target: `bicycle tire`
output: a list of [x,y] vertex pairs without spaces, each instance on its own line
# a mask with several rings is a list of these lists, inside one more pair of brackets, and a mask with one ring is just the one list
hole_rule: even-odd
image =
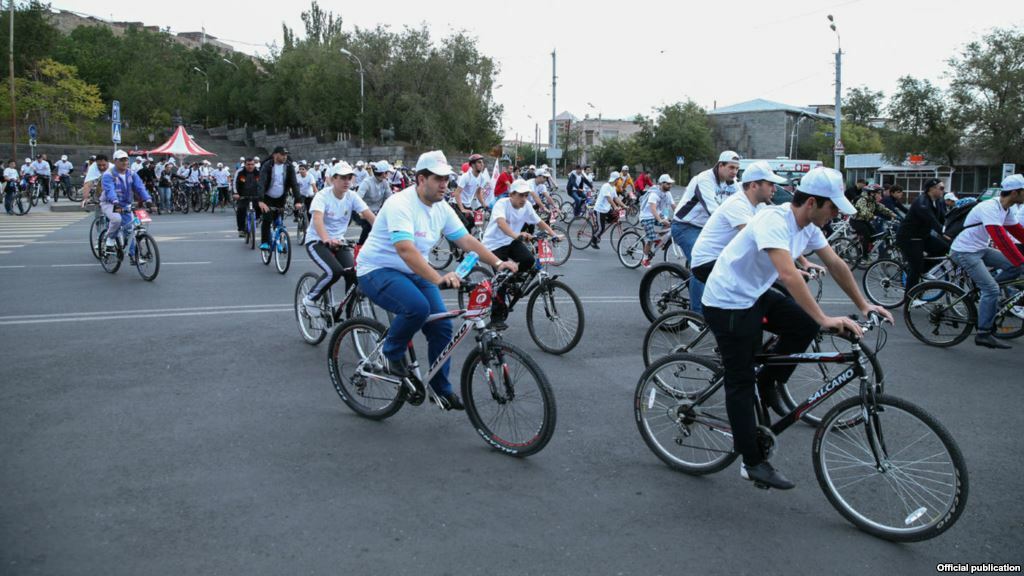
[[[960,287],[954,284],[942,281],[930,281],[918,284],[906,294],[904,308],[904,320],[912,335],[920,341],[931,346],[940,347],[949,347],[960,343],[970,335],[977,323],[977,311],[974,301],[964,297],[966,292]],[[939,332],[943,327],[949,327],[950,337],[940,337]]]
[[[674,310],[685,310],[690,309],[688,285],[691,276],[691,272],[676,262],[662,262],[652,267],[645,272],[640,284],[639,290],[640,304],[647,321],[652,322],[665,313]],[[667,287],[662,286],[664,276],[669,278]]]
[[73,201],[77,202],[81,202],[84,196],[82,190],[72,185],[67,186],[68,194],[68,198]]
[[98,241],[101,247],[101,254],[100,259],[101,267],[108,273],[113,274],[117,272],[120,267],[122,261],[123,255],[121,248],[119,247],[113,252],[108,252],[105,247],[107,232],[105,229],[101,234]]
[[862,277],[862,285],[866,297],[873,303],[888,309],[895,309],[904,303],[905,293],[906,270],[898,261],[890,259],[879,259],[868,265]]
[[[577,294],[567,285],[559,280],[548,280],[541,283],[529,297],[526,314],[528,332],[536,345],[544,351],[551,354],[560,355],[567,353],[576,347],[581,340],[585,327],[585,318],[583,305]],[[549,322],[554,333],[568,335],[568,339],[559,339],[562,345],[557,347],[548,344],[548,340],[538,333],[545,319]],[[577,320],[574,325],[569,321],[566,326],[556,325],[561,318],[559,310],[568,311],[574,309]],[[535,319],[534,313],[537,302],[544,295],[543,310],[544,316]],[[560,290],[564,292],[571,302],[571,306],[558,302],[559,298],[555,293]]]
[[31,201],[30,194],[26,189],[17,191],[14,199],[14,203],[16,210],[16,214],[20,216],[28,214],[33,206]]
[[644,256],[643,249],[643,238],[636,230],[628,230],[623,232],[617,243],[616,250],[617,257],[622,265],[628,269],[638,269]]
[[562,222],[568,222],[572,220],[575,216],[574,207],[574,203],[571,201],[566,201],[559,204],[559,216],[558,220]]
[[[303,298],[307,295],[309,291],[316,283],[319,277],[316,273],[306,272],[301,275],[296,285],[293,304],[296,320],[299,326],[299,331],[305,343],[316,346],[326,337],[327,329],[322,319],[315,319],[308,315],[302,303]],[[320,314],[324,313],[323,306]],[[321,298],[326,299],[326,294]]]
[[439,271],[446,269],[451,263],[454,258],[454,252],[451,243],[447,239],[442,236],[432,248],[429,254],[428,261],[432,268]]
[[105,218],[94,218],[93,222],[90,226],[90,248],[93,255],[98,261],[100,259],[102,251],[102,246],[100,243],[100,236],[107,228],[105,222]]
[[283,275],[287,273],[290,267],[292,255],[290,240],[290,236],[287,230],[279,230],[274,255],[275,265],[278,272]]
[[34,207],[38,205],[39,201],[39,190],[34,184],[30,189],[30,198],[31,206]]
[[621,222],[617,221],[606,228],[606,233],[609,240],[609,246],[613,249],[617,249],[619,240],[624,232],[630,229]]
[[[464,278],[464,282],[478,283],[494,277],[494,273],[487,267],[476,264]],[[462,290],[458,290],[458,303],[460,309],[466,309],[467,304],[466,299],[469,296]]]
[[389,322],[389,317],[387,311],[377,305],[357,287],[352,297],[348,302],[344,311],[346,319],[351,319],[357,317],[371,318],[386,326]]
[[567,230],[568,232],[567,237],[574,249],[583,250],[590,246],[592,240],[595,232],[592,222],[585,216],[580,216],[572,219],[568,224]]
[[[914,542],[934,538],[954,525],[965,508],[969,493],[968,471],[961,451],[949,431],[922,407],[896,397],[881,395],[874,400],[880,409],[862,426],[850,427],[843,423],[850,420],[844,413],[861,414],[864,410],[860,398],[851,398],[837,405],[826,414],[813,439],[812,453],[815,475],[830,504],[846,519],[860,529],[876,537],[897,542]],[[900,447],[902,421],[916,425],[909,444]],[[860,493],[875,510],[870,512],[864,507],[851,505],[850,500]],[[889,456],[884,459],[881,473],[877,469],[872,450],[873,446]],[[904,453],[911,448],[924,448],[925,457],[918,459]],[[867,422],[881,429],[874,442],[869,437]],[[862,478],[849,481],[859,468],[865,474]],[[938,462],[944,450],[949,462]],[[833,471],[829,455],[837,460]],[[929,431],[934,438],[930,442],[925,438]],[[858,430],[863,432],[863,441],[857,437]],[[838,487],[841,481],[847,481],[846,486]],[[874,515],[889,517],[885,521]],[[908,484],[901,489],[897,485],[902,483]],[[878,482],[869,481],[877,476]]]
[[255,249],[256,244],[255,240],[257,231],[256,230],[256,218],[254,213],[248,214],[247,215],[246,242],[249,246],[251,250]]
[[[509,343],[499,340],[491,340],[484,353],[480,347],[473,347],[466,358],[461,375],[461,391],[467,415],[478,434],[494,449],[511,456],[526,457],[536,454],[546,446],[553,436],[557,421],[557,409],[553,392],[545,374],[536,362],[526,353]],[[541,405],[537,427],[524,433],[525,438],[511,438],[512,434],[503,432],[499,419],[516,411],[521,404],[526,409],[539,401]],[[491,398],[497,406],[497,415],[492,417],[481,412],[489,412],[482,404],[486,398]],[[501,380],[493,382],[501,396],[496,399],[490,388],[490,379],[497,377]],[[525,420],[525,416],[520,412],[512,417],[510,425],[516,425]],[[527,390],[523,380],[524,372],[533,380],[533,385]],[[500,370],[495,370],[483,363],[487,358],[500,366]],[[511,368],[508,361],[513,357],[522,368],[518,369]],[[479,365],[484,365],[485,369],[480,371],[481,378],[474,378]],[[482,389],[478,392],[474,384],[480,380],[483,384]],[[516,387],[511,394],[508,389],[509,385]]]
[[848,267],[852,271],[856,269],[861,258],[861,246],[858,240],[847,238],[840,238],[833,243],[832,248]]
[[[347,383],[345,377],[346,373],[353,371],[367,348],[372,352],[387,329],[380,322],[366,318],[353,318],[334,327],[328,349],[328,368],[335,391],[346,405],[360,416],[373,420],[383,420],[395,414],[403,406],[407,393],[406,386],[359,377],[352,372],[352,383]],[[353,358],[342,358],[342,346],[349,335],[356,338],[352,345]],[[368,406],[359,399],[371,399],[380,400],[380,407]],[[367,390],[372,387],[370,394],[377,394],[378,388],[383,396],[377,397],[368,396]],[[360,386],[360,382],[365,382],[365,386]],[[376,368],[381,368],[379,363]]]
[[[739,455],[734,451],[725,406],[724,386],[720,383],[722,368],[716,359],[688,354],[674,354],[660,358],[644,370],[637,384],[634,399],[634,416],[640,434],[648,448],[670,468],[692,475],[702,475],[717,472],[729,466]],[[708,398],[696,407],[693,403],[702,394],[711,392]],[[660,376],[663,370],[675,368],[671,379]],[[702,434],[701,440],[686,445],[695,434]],[[682,381],[682,375],[694,375],[692,381]],[[662,440],[662,433],[676,431]],[[688,455],[681,455],[679,451],[686,451]]]
[[673,310],[658,317],[648,328],[643,339],[642,354],[645,368],[661,358],[669,355],[683,353],[718,358],[717,344],[702,315],[689,310]]
[[[144,280],[152,282],[158,275],[160,268],[160,259],[159,252],[156,241],[152,237],[146,233],[141,233],[136,237],[135,253],[136,267],[140,275]],[[147,264],[152,264],[152,266],[147,266]]]
[[568,234],[567,227],[561,223],[557,223],[551,227],[557,233],[561,233],[564,237],[563,239],[551,238],[549,242],[552,251],[553,261],[549,264],[556,267],[561,266],[567,262],[570,258],[573,250],[572,244],[568,240]]
[[[1014,315],[1011,311],[1004,313],[997,309],[997,313],[993,322],[993,336],[1000,339],[1014,339],[1024,335],[1024,320]],[[1000,299],[1000,301],[997,305],[1001,310],[1004,299]],[[1024,300],[1018,301],[1017,306],[1024,305]]]

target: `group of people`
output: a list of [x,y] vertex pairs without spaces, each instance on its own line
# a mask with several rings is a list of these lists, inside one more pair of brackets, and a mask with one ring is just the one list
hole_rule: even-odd
[[49,202],[51,195],[54,202],[59,201],[59,194],[51,191],[53,182],[61,179],[68,178],[74,170],[73,164],[68,161],[68,157],[64,155],[51,166],[46,153],[39,153],[35,159],[26,158],[19,170],[15,159],[9,159],[5,165],[3,179],[4,207],[7,214],[14,214],[13,207],[13,198],[18,191],[27,188],[30,178],[35,178],[42,188],[42,202]]

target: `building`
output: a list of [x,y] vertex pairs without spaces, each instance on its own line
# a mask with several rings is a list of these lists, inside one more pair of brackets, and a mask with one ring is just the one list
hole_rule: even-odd
[[831,122],[834,118],[819,111],[818,107],[808,107],[804,108],[762,99],[757,99],[713,110],[708,113],[712,128],[715,150],[733,150],[746,158],[775,158],[779,157],[796,158],[801,139],[809,139],[816,131],[816,121]]
[[234,53],[233,47],[204,32],[187,32],[172,34],[166,29],[152,25],[146,25],[141,22],[111,21],[70,11],[52,8],[48,15],[50,23],[63,34],[68,34],[73,30],[81,26],[106,26],[117,36],[123,35],[130,27],[157,33],[166,33],[175,42],[191,49],[209,45],[228,55]]
[[959,195],[978,195],[993,186],[998,186],[1003,176],[1003,166],[988,159],[968,156],[954,166],[912,162],[894,164],[887,161],[883,154],[853,154],[845,157],[844,170],[847,183],[862,178],[870,182],[886,186],[896,184],[904,188],[911,198],[922,191],[924,182],[932,178],[938,178],[945,181],[947,190]]

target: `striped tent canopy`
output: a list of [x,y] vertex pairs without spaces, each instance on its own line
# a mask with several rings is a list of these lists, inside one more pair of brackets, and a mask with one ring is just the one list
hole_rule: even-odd
[[179,126],[169,140],[159,147],[149,151],[149,154],[165,154],[177,156],[215,156],[215,154],[208,151],[199,146],[189,134],[185,130],[184,126]]

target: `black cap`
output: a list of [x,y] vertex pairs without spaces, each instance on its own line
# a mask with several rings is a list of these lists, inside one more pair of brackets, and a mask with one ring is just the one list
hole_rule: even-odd
[[287,149],[283,146],[276,146],[273,151],[272,154],[283,154],[288,155],[289,153]]

